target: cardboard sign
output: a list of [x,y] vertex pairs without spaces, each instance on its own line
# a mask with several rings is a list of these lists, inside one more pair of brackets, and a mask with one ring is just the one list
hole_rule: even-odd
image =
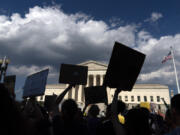
[[149,102],[141,102],[140,105],[140,107],[145,108],[149,110],[151,109],[150,104]]
[[106,87],[102,86],[91,86],[93,87],[88,87],[84,88],[85,94],[85,103],[86,105],[98,103],[103,103],[107,104],[107,96]]
[[48,111],[52,111],[57,97],[57,95],[46,95],[45,98],[44,106]]
[[14,92],[15,88],[16,76],[14,75],[10,75],[12,76],[5,76],[4,80],[4,84],[5,86],[8,90],[10,94],[14,97],[15,97],[15,93]]
[[46,70],[41,71],[31,75],[27,77],[26,81],[25,82],[23,94],[23,98],[30,97],[32,97],[44,95],[45,88],[48,74],[49,70],[50,69],[46,69]]
[[60,74],[59,79],[59,83],[75,84],[78,85],[86,85],[87,81],[87,77],[88,67],[86,66],[73,65],[67,64],[61,64]]
[[104,84],[105,86],[109,86],[111,88],[118,88],[122,90],[131,91],[135,83],[145,59],[145,55],[124,45],[120,43],[116,42],[115,43],[110,60],[107,71],[105,77]]

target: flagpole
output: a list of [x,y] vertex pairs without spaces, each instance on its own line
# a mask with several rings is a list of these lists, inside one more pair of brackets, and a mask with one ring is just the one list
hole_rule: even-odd
[[180,93],[179,84],[177,74],[176,67],[175,63],[173,50],[171,46],[171,50],[173,62],[175,75],[176,81],[177,86],[178,94]]

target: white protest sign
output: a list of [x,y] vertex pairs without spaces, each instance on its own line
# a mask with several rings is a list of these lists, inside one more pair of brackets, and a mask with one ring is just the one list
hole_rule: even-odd
[[27,77],[26,81],[25,82],[24,88],[22,89],[24,89],[23,93],[23,97],[28,97],[37,96],[44,95],[45,88],[46,86],[47,78],[49,70],[50,69],[46,69],[31,75]]

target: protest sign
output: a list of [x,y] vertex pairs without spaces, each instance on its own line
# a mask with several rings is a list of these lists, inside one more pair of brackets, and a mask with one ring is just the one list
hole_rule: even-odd
[[59,83],[75,84],[78,85],[86,85],[87,81],[87,77],[88,67],[86,66],[73,65],[69,64],[61,64],[60,74],[59,79]]
[[120,123],[123,124],[125,124],[125,117],[123,115],[119,114],[118,113],[118,118]]
[[84,88],[85,94],[85,103],[86,105],[98,103],[103,103],[107,104],[107,96],[106,87],[102,86],[91,86],[93,87],[88,87]]
[[26,78],[25,84],[23,90],[24,88],[23,94],[23,98],[30,97],[32,97],[44,95],[45,88],[48,74],[49,70],[50,69],[46,69],[46,70],[41,71],[31,75]]
[[14,92],[15,88],[16,76],[14,75],[10,75],[12,76],[5,76],[4,79],[4,84],[5,86],[8,90],[10,94],[14,97],[15,97],[15,93]]
[[104,84],[105,86],[109,86],[111,88],[118,88],[122,90],[124,90],[131,91],[135,83],[145,59],[145,55],[120,43],[116,42],[115,43],[112,53],[109,63],[107,71],[105,77]]
[[141,102],[140,105],[140,107],[145,108],[149,110],[151,109],[150,103],[148,102]]
[[55,104],[55,103],[57,96],[58,95],[46,95],[45,98],[44,106],[48,111],[52,111]]

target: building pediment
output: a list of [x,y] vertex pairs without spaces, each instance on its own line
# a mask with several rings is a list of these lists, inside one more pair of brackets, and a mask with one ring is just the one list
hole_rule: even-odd
[[95,61],[89,60],[91,61],[87,61],[79,64],[77,65],[88,66],[88,70],[107,70],[107,65],[103,63]]

